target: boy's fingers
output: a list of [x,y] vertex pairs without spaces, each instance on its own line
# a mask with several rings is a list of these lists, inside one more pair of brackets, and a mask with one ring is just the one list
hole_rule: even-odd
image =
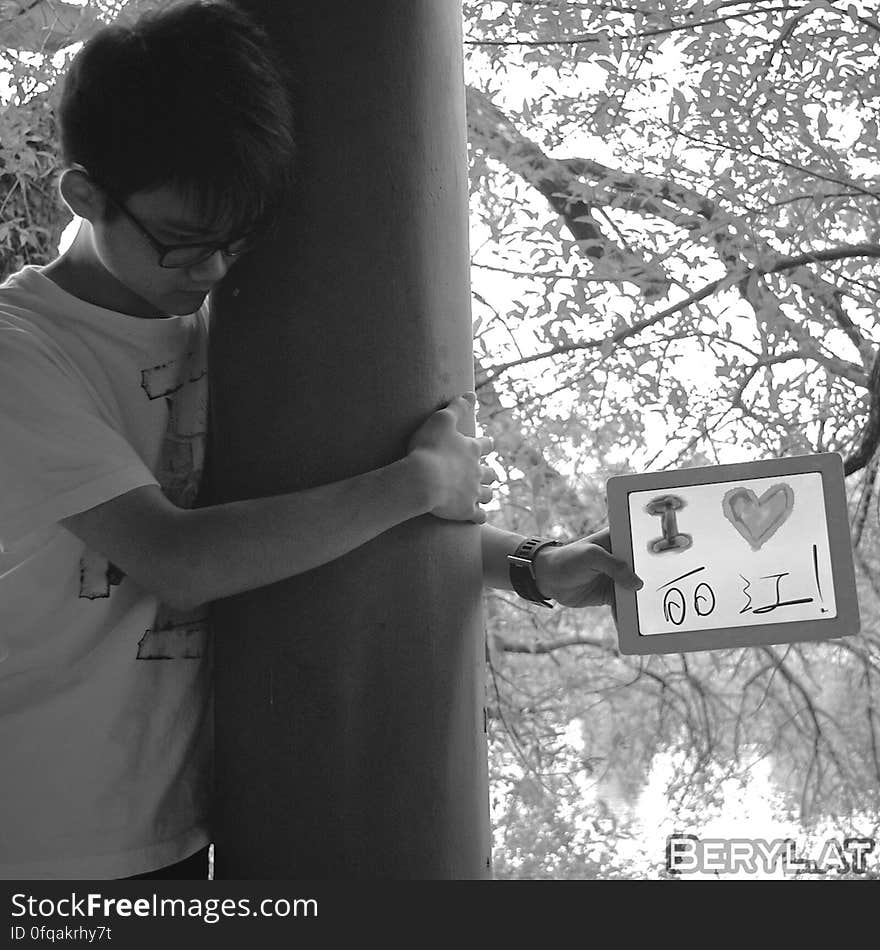
[[637,576],[626,562],[610,553],[597,544],[593,550],[593,558],[596,568],[610,577],[624,588],[637,591],[643,587],[643,581]]
[[458,420],[460,422],[473,417],[476,400],[475,394],[471,393],[467,393],[456,397],[449,402],[446,408],[450,409],[455,413]]
[[480,448],[480,458],[490,453],[494,447],[494,441],[491,437],[484,436],[476,438]]
[[603,548],[607,551],[611,552],[610,535],[610,531],[608,527],[603,527],[603,528],[587,536],[584,540],[590,543],[595,544]]
[[498,480],[498,475],[492,467],[484,464],[481,468],[481,480],[483,484],[489,484]]

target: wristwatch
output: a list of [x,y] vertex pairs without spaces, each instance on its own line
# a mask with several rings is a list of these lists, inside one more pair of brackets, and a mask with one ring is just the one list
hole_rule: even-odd
[[531,537],[521,542],[513,554],[508,555],[510,581],[515,591],[523,598],[531,602],[552,608],[553,604],[542,596],[536,583],[534,560],[538,552],[546,546],[562,546],[560,541]]

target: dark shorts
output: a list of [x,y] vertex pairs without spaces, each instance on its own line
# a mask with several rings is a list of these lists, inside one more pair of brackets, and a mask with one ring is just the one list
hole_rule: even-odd
[[172,880],[208,880],[208,848],[206,847],[193,855],[177,863],[146,873],[124,879],[133,880],[167,879]]

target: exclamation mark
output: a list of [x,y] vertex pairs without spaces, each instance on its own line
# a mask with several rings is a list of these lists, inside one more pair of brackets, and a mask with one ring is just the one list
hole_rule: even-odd
[[[814,571],[816,583],[820,601],[824,603],[824,599],[823,599],[819,577],[817,544],[813,544],[812,547]],[[823,613],[827,612],[826,608],[821,607],[819,611]]]

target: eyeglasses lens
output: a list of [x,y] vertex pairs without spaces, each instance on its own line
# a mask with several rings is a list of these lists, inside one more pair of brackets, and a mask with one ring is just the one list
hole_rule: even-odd
[[231,257],[237,256],[245,251],[251,246],[252,239],[249,235],[238,239],[224,246],[212,245],[196,245],[174,248],[166,252],[163,256],[161,262],[161,267],[174,268],[193,266],[206,260],[219,250],[223,250],[224,254]]

